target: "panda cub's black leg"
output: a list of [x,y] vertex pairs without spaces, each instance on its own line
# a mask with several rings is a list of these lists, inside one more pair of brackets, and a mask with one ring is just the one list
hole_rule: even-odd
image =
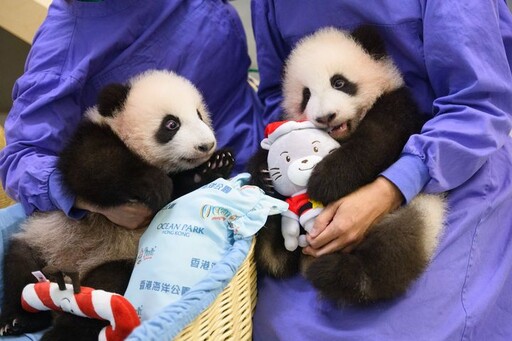
[[185,171],[172,175],[171,174],[174,184],[174,188],[173,199],[174,199],[190,192],[218,178],[228,178],[235,163],[234,157],[231,151],[221,150],[214,153],[207,162],[191,170]]
[[433,246],[427,247],[442,226],[441,222],[436,223],[435,213],[436,207],[409,205],[404,206],[373,226],[362,242],[350,253],[337,252],[315,258],[306,271],[306,278],[310,280],[314,287],[318,289],[322,296],[340,303],[365,304],[387,299],[391,299],[403,294],[410,286],[425,270],[432,256]]
[[42,261],[34,256],[35,253],[27,244],[20,240],[12,239],[10,243],[4,259],[4,300],[1,311],[0,324],[0,336],[19,335],[28,332],[32,332],[44,329],[50,325],[51,321],[51,313],[47,311],[35,313],[28,312],[23,309],[21,305],[21,294],[25,285],[36,282],[35,278],[31,273],[42,268]]
[[90,319],[65,313],[60,313],[56,318],[53,327],[42,336],[41,341],[98,341],[98,336],[102,328],[108,325],[108,321]]
[[285,247],[284,239],[281,230],[281,215],[274,215],[268,217],[267,221],[262,229],[258,233],[256,237],[255,254],[256,265],[259,273],[263,273],[275,278],[286,278],[294,275],[299,272],[299,266],[302,253],[300,247],[292,252],[288,251]]

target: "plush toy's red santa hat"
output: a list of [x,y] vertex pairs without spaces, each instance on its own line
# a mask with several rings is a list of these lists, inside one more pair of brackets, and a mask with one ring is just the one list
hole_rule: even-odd
[[292,131],[296,130],[307,129],[316,129],[316,126],[312,122],[308,121],[278,121],[267,124],[265,131],[265,138],[261,142],[261,148],[268,150],[273,143],[280,137],[287,134]]

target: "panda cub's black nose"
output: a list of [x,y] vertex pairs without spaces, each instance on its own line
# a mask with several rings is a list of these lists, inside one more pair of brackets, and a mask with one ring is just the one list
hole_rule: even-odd
[[214,146],[214,145],[213,141],[212,143],[207,143],[201,144],[197,146],[196,147],[197,150],[203,153],[209,152]]
[[335,119],[336,115],[335,113],[331,113],[331,114],[326,115],[322,117],[316,118],[316,121],[319,123],[323,124],[327,124],[331,122]]

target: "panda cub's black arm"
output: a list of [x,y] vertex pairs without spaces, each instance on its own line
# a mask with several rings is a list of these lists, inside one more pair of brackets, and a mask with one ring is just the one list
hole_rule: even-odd
[[326,204],[336,200],[375,180],[378,175],[397,160],[406,142],[411,135],[420,131],[423,121],[417,111],[416,106],[408,92],[405,88],[400,88],[379,98],[373,107],[366,115],[354,132],[346,141],[342,141],[340,147],[317,164],[310,178],[308,185],[308,192],[311,198]]
[[107,127],[97,125],[85,120],[78,128],[75,134],[59,156],[58,168],[62,174],[64,185],[73,194],[93,204],[103,207],[111,207],[135,201],[145,204],[155,212],[170,201],[173,190],[172,180],[162,170],[148,164],[128,149],[122,141]]
[[268,164],[267,160],[268,156],[268,151],[264,149],[260,148],[251,158],[248,163],[248,171],[251,175],[250,184],[258,187],[265,191],[265,193],[269,195],[278,196],[278,194],[274,191],[271,178],[268,171]]

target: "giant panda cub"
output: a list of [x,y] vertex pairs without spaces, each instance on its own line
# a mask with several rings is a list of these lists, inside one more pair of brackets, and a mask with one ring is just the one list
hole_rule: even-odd
[[[106,86],[100,93],[97,105],[87,111],[84,119],[61,154],[58,166],[64,183],[71,193],[96,206],[106,208],[133,202],[144,203],[155,212],[176,197],[219,177],[228,176],[234,162],[230,152],[215,151],[217,145],[207,109],[200,92],[187,80],[169,71],[151,70],[135,77],[127,84],[114,84]],[[31,272],[40,270],[48,266],[61,271],[77,271],[82,285],[123,294],[128,283],[136,256],[139,238],[145,229],[129,230],[114,224],[100,214],[90,213],[81,220],[74,220],[59,211],[33,214],[23,225],[21,232],[14,235],[5,258],[4,273],[5,300],[2,309],[0,330],[2,335],[15,335],[48,327],[52,320],[49,312],[31,313],[23,311],[20,304],[21,292],[25,285],[36,281]],[[105,326],[105,322],[60,313],[53,322],[53,328],[48,331],[43,339],[54,340],[97,340],[100,329]]]
[[[286,119],[309,120],[325,130],[340,143],[340,147],[328,155],[315,166],[307,185],[307,191],[311,199],[327,204],[340,198],[371,182],[398,158],[406,142],[411,135],[419,132],[424,122],[398,70],[385,50],[383,42],[373,28],[364,25],[351,33],[332,28],[324,28],[298,42],[285,64],[282,105]],[[269,217],[266,226],[257,234],[256,259],[259,270],[277,278],[285,278],[301,271],[322,296],[341,304],[363,304],[396,297],[405,292],[410,285],[426,268],[433,255],[443,224],[444,201],[441,196],[419,195],[416,199],[389,215],[371,228],[363,241],[350,253],[339,252],[312,258],[304,255],[298,250],[289,253],[284,247],[279,218]],[[255,184],[266,187],[269,181],[266,161],[268,152],[261,150],[253,157],[250,167]]]

